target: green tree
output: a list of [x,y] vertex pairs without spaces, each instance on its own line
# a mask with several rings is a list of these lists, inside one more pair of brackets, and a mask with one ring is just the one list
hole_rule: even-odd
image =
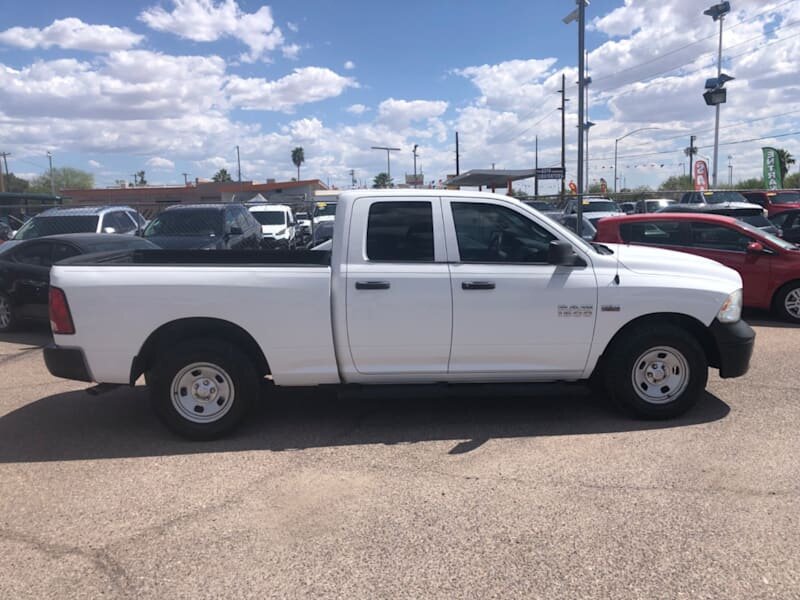
[[781,180],[784,181],[791,165],[795,164],[796,160],[787,150],[783,149],[777,149],[779,161],[781,172]]
[[135,185],[143,186],[147,185],[147,182],[145,176],[145,170],[141,170],[135,173],[135,180],[139,182]]
[[232,181],[232,178],[225,168],[221,168],[212,178],[212,181],[217,182],[228,182]]
[[746,190],[759,190],[765,188],[763,179],[759,177],[757,178],[752,178],[738,181],[735,186],[735,189]]
[[681,176],[671,176],[659,185],[658,191],[680,191],[693,189],[693,182],[691,176],[687,175],[683,175]]
[[[94,187],[94,175],[78,169],[67,167],[53,169],[53,175],[54,187],[56,194],[65,189],[89,189]],[[49,194],[51,191],[50,171],[48,170],[33,179],[30,183],[28,191],[35,193],[45,193]]]
[[297,169],[297,180],[300,181],[300,166],[305,162],[304,153],[304,149],[301,147],[295,147],[291,152],[291,158],[292,162]]
[[5,189],[7,192],[20,193],[28,191],[30,184],[27,180],[15,176],[13,172],[5,175]]
[[793,173],[785,178],[784,182],[784,188],[791,189],[796,189],[800,188],[800,173]]
[[389,188],[393,186],[393,180],[386,172],[382,172],[374,177],[373,184],[372,188]]

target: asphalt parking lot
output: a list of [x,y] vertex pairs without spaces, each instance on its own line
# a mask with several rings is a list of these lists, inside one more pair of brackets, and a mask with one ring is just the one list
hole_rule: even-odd
[[759,332],[750,374],[734,381],[712,377],[706,399],[683,419],[664,423],[638,422],[621,417],[580,387],[477,389],[466,395],[399,393],[392,397],[300,393],[284,394],[260,406],[250,423],[231,440],[194,444],[172,436],[151,416],[144,389],[121,389],[96,397],[85,394],[83,384],[54,379],[46,372],[39,347],[48,341],[46,331],[0,336],[0,512],[0,598],[322,598],[800,598],[800,396],[796,381],[800,356],[800,328],[748,314]]

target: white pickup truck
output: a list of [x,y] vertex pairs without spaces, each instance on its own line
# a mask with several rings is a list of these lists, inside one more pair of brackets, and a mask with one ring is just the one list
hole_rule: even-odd
[[703,394],[710,365],[726,378],[746,373],[755,340],[753,330],[740,319],[742,281],[736,272],[709,260],[680,253],[633,246],[593,245],[509,196],[462,191],[360,190],[340,194],[331,250],[287,253],[256,251],[134,251],[114,256],[78,257],[52,267],[50,315],[55,344],[44,351],[50,373],[72,379],[131,386],[144,374],[157,413],[170,428],[190,438],[215,438],[241,423],[267,376],[278,386],[349,384],[588,381],[605,390],[621,407],[641,418],[668,418],[684,412]]

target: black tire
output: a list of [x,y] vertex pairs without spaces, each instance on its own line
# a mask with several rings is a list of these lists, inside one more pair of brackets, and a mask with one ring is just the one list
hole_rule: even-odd
[[[219,438],[233,431],[243,420],[259,393],[259,377],[249,357],[235,346],[226,341],[214,339],[195,339],[183,342],[165,351],[162,356],[157,356],[155,365],[148,375],[151,403],[156,414],[167,427],[181,436],[195,440],[210,440]],[[173,395],[173,382],[178,391]],[[199,400],[201,394],[208,394],[205,398]]]
[[665,325],[646,326],[628,332],[615,342],[605,358],[604,380],[608,394],[614,403],[624,411],[638,418],[649,419],[666,419],[679,416],[692,407],[703,395],[708,379],[708,363],[704,350],[688,331],[675,326]]
[[[792,323],[800,324],[800,309],[796,303],[800,298],[800,281],[794,281],[785,285],[775,294],[773,307],[775,313],[779,318]],[[791,301],[787,303],[787,298]],[[791,309],[788,304],[792,305]]]
[[6,333],[15,330],[18,324],[13,304],[9,296],[3,292],[0,292],[0,319],[0,333]]

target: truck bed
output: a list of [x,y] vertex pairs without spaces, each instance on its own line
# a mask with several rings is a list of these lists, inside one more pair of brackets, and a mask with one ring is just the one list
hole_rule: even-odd
[[244,266],[296,267],[309,266],[331,266],[331,251],[286,251],[264,250],[160,250],[132,250],[96,253],[76,256],[62,261],[57,264],[75,266],[133,265],[166,266],[190,265],[205,266],[211,265]]

